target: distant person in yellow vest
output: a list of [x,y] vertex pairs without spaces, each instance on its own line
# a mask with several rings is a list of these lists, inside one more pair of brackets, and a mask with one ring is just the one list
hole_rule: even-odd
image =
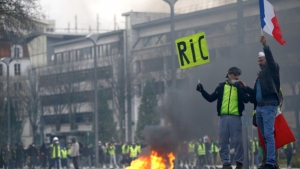
[[129,165],[130,164],[129,161],[129,151],[130,145],[129,147],[128,142],[127,142],[123,144],[122,147],[122,162],[121,163],[125,165],[128,164]]
[[68,169],[68,167],[69,169],[67,160],[68,156],[68,150],[64,147],[61,151],[61,167],[64,168],[64,167]]
[[195,146],[196,146],[194,142],[192,140],[188,145],[188,165],[193,166],[194,165],[195,151]]
[[141,148],[142,150],[140,142],[138,141],[137,140],[136,145],[138,148],[138,156],[141,152]]
[[204,167],[206,156],[206,148],[205,144],[202,139],[199,139],[199,141],[196,149],[197,157],[197,164],[196,164],[198,168],[200,168]]
[[49,165],[49,169],[50,169],[56,164],[57,169],[60,169],[60,165],[61,153],[61,149],[59,143],[59,141],[57,137],[55,137],[53,138],[53,142],[50,146],[50,160],[51,158],[50,162],[51,162]]
[[287,159],[287,163],[286,164],[287,168],[291,168],[290,164],[292,157],[293,153],[295,153],[295,149],[293,141],[292,143],[291,143],[284,145],[284,146],[283,148]]
[[110,166],[113,167],[113,164],[117,169],[118,167],[118,166],[116,162],[116,156],[115,147],[113,143],[112,142],[108,145],[107,150],[108,155],[109,153],[110,161]]
[[213,158],[213,165],[216,166],[217,160],[217,155],[219,152],[218,143],[216,143],[216,142],[213,138],[211,141],[211,146],[210,150]]
[[130,161],[129,159],[129,164],[132,164],[130,163],[138,157],[138,150],[139,152],[138,148],[134,142],[133,142],[129,149],[129,155]]

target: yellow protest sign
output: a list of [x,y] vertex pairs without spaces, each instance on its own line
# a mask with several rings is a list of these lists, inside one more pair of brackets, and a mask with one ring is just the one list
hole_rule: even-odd
[[178,39],[175,41],[179,64],[181,69],[185,69],[189,68],[208,63],[210,62],[209,51],[206,42],[205,32],[201,32],[196,34]]

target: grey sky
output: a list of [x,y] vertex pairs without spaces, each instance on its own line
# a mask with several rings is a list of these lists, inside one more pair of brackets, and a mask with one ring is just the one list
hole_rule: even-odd
[[[131,11],[131,10],[136,11],[161,12],[169,12],[169,6],[162,0],[40,0],[41,5],[45,14],[46,14],[47,19],[52,19],[56,20],[56,28],[67,28],[70,21],[71,28],[75,28],[75,15],[77,15],[78,24],[78,28],[88,29],[91,24],[92,29],[96,29],[96,18],[97,12],[99,15],[100,29],[114,29],[114,15],[116,15],[118,24],[120,28],[124,28],[124,17],[121,16],[121,14]],[[176,9],[194,6],[198,4],[207,3],[214,3],[213,0],[183,0],[179,0],[176,4]],[[214,0],[215,1],[225,1],[223,0]]]

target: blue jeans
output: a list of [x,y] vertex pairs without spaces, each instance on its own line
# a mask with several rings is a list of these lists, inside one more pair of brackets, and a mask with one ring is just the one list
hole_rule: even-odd
[[275,150],[274,128],[274,124],[277,111],[277,106],[273,105],[268,105],[266,106],[257,106],[256,111],[256,116],[257,124],[262,135],[263,136],[266,147],[267,158],[266,163],[267,164],[275,166],[276,165]]
[[[219,125],[219,143],[221,148],[220,151],[220,157],[223,165],[229,165],[231,164],[230,159],[230,154],[229,150],[234,148],[235,150],[235,161],[243,164],[244,156],[243,142],[242,125],[241,116],[227,115],[222,115],[220,116]],[[229,148],[229,144],[233,146]],[[228,141],[231,140],[230,142]]]

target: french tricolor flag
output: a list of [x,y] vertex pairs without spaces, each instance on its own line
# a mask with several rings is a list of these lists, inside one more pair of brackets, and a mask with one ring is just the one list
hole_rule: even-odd
[[260,12],[261,26],[264,31],[272,36],[282,45],[283,45],[287,42],[282,39],[282,35],[281,31],[276,15],[276,13],[273,6],[266,0],[259,0]]

